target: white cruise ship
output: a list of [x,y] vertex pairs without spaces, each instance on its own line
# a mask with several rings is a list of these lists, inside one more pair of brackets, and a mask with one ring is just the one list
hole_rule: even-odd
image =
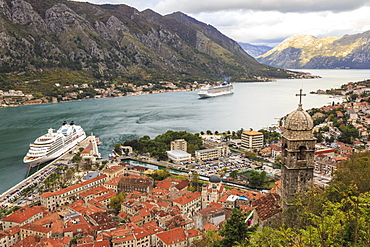
[[220,96],[234,93],[233,89],[233,85],[226,82],[225,82],[218,86],[213,86],[207,85],[201,88],[198,94],[200,98],[207,98]]
[[48,133],[43,135],[35,140],[30,146],[29,151],[23,159],[24,163],[28,164],[32,167],[35,167],[41,164],[54,159],[58,157],[68,151],[73,147],[86,138],[86,135],[84,131],[81,126],[75,125],[72,120],[69,125],[65,120],[61,126],[56,133],[52,128],[48,129]]

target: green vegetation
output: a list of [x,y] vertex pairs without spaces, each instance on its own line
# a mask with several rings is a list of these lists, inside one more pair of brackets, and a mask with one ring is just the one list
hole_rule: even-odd
[[227,220],[224,226],[220,231],[216,232],[212,230],[206,232],[201,239],[197,239],[192,243],[191,247],[219,247],[248,246],[250,240],[251,234],[257,230],[258,224],[252,227],[248,227],[246,220],[251,212],[244,214],[241,213],[241,210],[237,209],[233,209],[231,217]]
[[295,204],[284,213],[283,221],[272,228],[268,227],[260,231],[253,234],[252,240],[253,246],[352,246],[370,246],[370,170],[370,152],[365,153],[356,154],[347,161],[340,163],[338,169],[335,173],[332,183],[324,189],[314,189],[305,194],[297,196]]
[[266,172],[264,171],[260,172],[252,170],[250,175],[249,182],[249,186],[254,187],[258,187],[263,185],[266,179]]
[[110,199],[109,206],[110,208],[115,210],[119,212],[121,209],[121,205],[125,198],[125,196],[124,192],[119,193],[117,196],[115,196],[111,197]]
[[199,134],[192,134],[185,131],[181,131],[177,132],[170,130],[169,131],[152,139],[148,136],[142,136],[139,140],[135,139],[130,141],[126,141],[123,146],[131,146],[136,153],[144,154],[145,153],[150,153],[151,156],[164,160],[167,159],[166,151],[170,150],[170,142],[177,139],[185,139],[187,142],[188,152],[192,154],[197,150],[202,148],[202,140],[199,136]]
[[153,172],[150,176],[151,177],[155,180],[163,180],[171,175],[170,174],[167,170],[159,169],[161,170],[157,170]]

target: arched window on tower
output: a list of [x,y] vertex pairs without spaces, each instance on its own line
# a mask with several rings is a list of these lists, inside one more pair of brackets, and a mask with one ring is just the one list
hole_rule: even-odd
[[282,149],[282,156],[285,157],[287,156],[287,149],[286,151],[287,147],[287,143],[286,145],[285,143]]
[[300,160],[306,160],[306,152],[307,148],[304,146],[300,146],[299,149],[299,151],[297,159]]

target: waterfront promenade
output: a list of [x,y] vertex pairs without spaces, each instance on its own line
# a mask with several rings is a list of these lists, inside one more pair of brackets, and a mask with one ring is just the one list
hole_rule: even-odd
[[[92,147],[92,152],[94,156],[100,157],[100,155],[97,144],[95,136],[91,135],[70,150],[37,171],[31,175],[27,177],[22,181],[6,191],[0,195],[0,206],[8,206],[21,205],[21,203],[15,204],[17,202],[26,200],[20,200],[21,198],[26,196],[25,190],[34,186],[37,191],[38,184],[43,182],[57,168],[60,163],[64,163],[66,164],[71,160],[75,153],[79,152],[79,148],[87,148],[91,143]],[[37,167],[33,169],[38,169]]]

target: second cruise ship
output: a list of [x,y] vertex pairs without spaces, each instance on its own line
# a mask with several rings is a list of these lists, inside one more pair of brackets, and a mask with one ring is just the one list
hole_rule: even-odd
[[225,82],[220,85],[216,86],[205,85],[207,86],[202,87],[198,93],[199,97],[202,98],[207,98],[220,96],[234,93],[233,86],[232,84]]

